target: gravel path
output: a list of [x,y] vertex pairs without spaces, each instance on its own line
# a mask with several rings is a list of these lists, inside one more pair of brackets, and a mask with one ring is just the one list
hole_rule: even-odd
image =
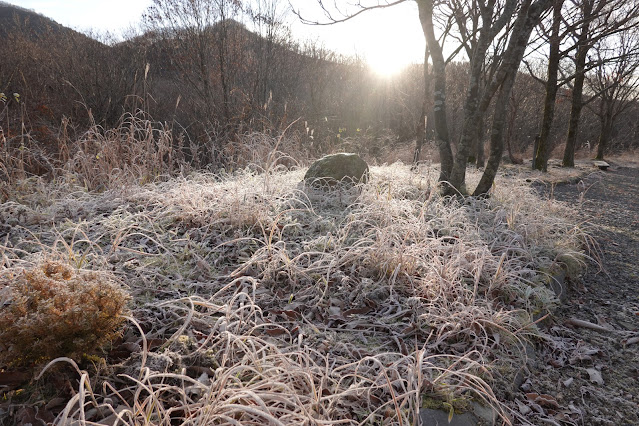
[[[609,171],[593,173],[577,184],[564,184],[545,189],[556,199],[579,207],[583,221],[591,225],[591,233],[599,245],[603,272],[593,262],[580,279],[569,283],[565,302],[545,329],[548,345],[539,345],[530,364],[530,373],[521,387],[520,398],[527,400],[525,405],[519,403],[523,416],[536,425],[639,425],[639,343],[633,343],[639,332],[639,169],[611,164]],[[602,326],[600,330],[584,327],[573,320],[579,320]],[[539,403],[529,412],[531,395]],[[550,399],[538,398],[534,394],[545,394]]]

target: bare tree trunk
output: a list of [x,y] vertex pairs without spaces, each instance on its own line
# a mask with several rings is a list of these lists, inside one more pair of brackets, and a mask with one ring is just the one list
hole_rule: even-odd
[[413,166],[416,168],[420,160],[421,152],[423,146],[427,139],[428,115],[429,104],[428,99],[430,92],[430,88],[431,76],[428,67],[428,61],[430,54],[428,47],[426,47],[424,57],[424,97],[422,105],[422,111],[420,117],[420,121],[417,127],[416,144],[413,161]]
[[519,110],[519,106],[518,102],[514,100],[512,94],[510,100],[511,110],[509,115],[508,124],[508,128],[506,135],[506,143],[507,151],[509,159],[512,164],[521,164],[522,160],[515,157],[512,148],[512,138],[517,116]]
[[471,146],[478,133],[479,121],[483,119],[482,111],[479,110],[479,98],[480,80],[485,56],[489,44],[486,36],[480,37],[481,41],[478,45],[474,53],[474,57],[471,61],[470,78],[464,106],[464,123],[461,137],[458,143],[453,167],[450,178],[451,185],[459,192],[466,195],[465,181],[466,169]]
[[486,195],[492,186],[502,157],[504,145],[503,136],[506,118],[506,110],[515,80],[518,68],[522,59],[531,33],[534,27],[539,21],[543,12],[552,5],[553,0],[536,0],[531,6],[531,0],[526,0],[514,24],[508,48],[504,54],[502,68],[503,79],[496,102],[491,133],[489,158],[481,179],[473,194],[475,196]]
[[457,146],[456,156],[450,180],[452,186],[462,194],[466,194],[465,181],[466,169],[471,148],[477,137],[479,128],[479,122],[483,120],[485,110],[479,109],[481,93],[480,95],[481,78],[488,49],[495,36],[504,26],[511,17],[516,5],[515,1],[510,0],[505,3],[502,15],[493,23],[493,16],[494,10],[493,5],[486,5],[480,6],[482,19],[482,25],[476,45],[473,50],[470,60],[470,77],[464,105],[464,123],[460,140]]
[[484,140],[484,117],[482,116],[478,121],[477,125],[476,146],[476,164],[477,168],[484,167],[485,163]]
[[610,135],[612,131],[612,126],[613,122],[612,118],[607,114],[602,118],[601,125],[601,129],[598,142],[598,146],[597,151],[596,160],[603,160],[605,151],[607,147]]
[[486,194],[491,188],[502,158],[504,145],[503,142],[503,134],[506,118],[506,106],[508,102],[509,92],[512,88],[514,81],[514,74],[509,74],[506,80],[500,89],[495,107],[491,132],[490,149],[488,161],[481,179],[473,195],[478,196]]
[[585,67],[587,56],[588,47],[580,46],[577,53],[576,60],[576,74],[573,87],[571,103],[571,112],[567,137],[562,164],[565,167],[574,167],[574,159],[579,123],[583,106],[583,89],[585,77]]
[[565,167],[574,167],[574,157],[576,145],[576,141],[581,113],[583,106],[583,89],[585,78],[585,72],[588,50],[590,49],[589,42],[589,34],[590,24],[593,13],[594,2],[586,0],[583,4],[583,12],[581,30],[578,36],[577,45],[578,46],[575,61],[575,77],[572,94],[571,113],[567,137],[562,164]]
[[425,38],[430,52],[433,64],[432,77],[433,75],[434,104],[433,115],[437,142],[440,156],[441,166],[439,181],[442,182],[448,181],[453,167],[453,155],[449,140],[448,126],[446,116],[446,79],[445,62],[441,47],[434,33],[433,18],[433,0],[417,0],[420,20]]
[[562,7],[564,0],[556,0],[554,6],[552,26],[550,41],[550,49],[547,78],[545,88],[544,111],[540,129],[537,147],[533,155],[533,169],[540,170],[546,173],[549,153],[550,133],[554,118],[555,106],[556,98],[558,90],[558,76],[560,57],[560,48],[561,40],[559,35],[562,16],[561,15]]

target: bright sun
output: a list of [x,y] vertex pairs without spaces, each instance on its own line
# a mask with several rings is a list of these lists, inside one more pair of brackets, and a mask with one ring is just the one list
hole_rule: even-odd
[[358,41],[368,64],[378,74],[385,77],[390,77],[399,73],[410,64],[423,61],[423,36],[420,25],[408,25],[418,23],[418,19],[407,19],[414,18],[413,14],[397,10],[397,16],[390,15],[390,10],[385,14],[372,15],[370,20],[361,22],[361,35]]
[[372,70],[381,76],[386,77],[391,77],[400,73],[405,68],[413,62],[410,53],[402,50],[401,48],[391,49],[380,49],[367,53],[366,60]]
[[[295,25],[294,32],[303,38],[322,40],[327,48],[344,55],[360,58],[366,61],[372,71],[382,77],[391,77],[398,74],[410,64],[423,63],[425,46],[423,31],[419,21],[416,2],[398,2],[396,6],[382,9],[371,10],[343,23],[333,25],[311,26]],[[370,0],[360,0],[346,3],[370,4],[379,2]],[[316,0],[290,0],[300,4],[318,3]],[[321,21],[322,17],[318,15],[317,19]],[[336,3],[331,1],[324,3]]]

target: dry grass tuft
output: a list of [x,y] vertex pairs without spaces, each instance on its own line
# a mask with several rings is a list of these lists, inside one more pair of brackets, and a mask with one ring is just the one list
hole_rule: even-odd
[[39,176],[62,185],[79,187],[91,191],[102,191],[164,181],[173,177],[187,175],[195,170],[219,169],[223,167],[230,172],[247,168],[260,171],[286,170],[296,168],[308,162],[308,151],[297,134],[284,136],[285,130],[277,138],[261,133],[239,134],[236,140],[229,140],[212,134],[207,136],[205,141],[190,140],[185,131],[154,120],[145,112],[139,110],[133,113],[124,113],[115,127],[106,129],[97,124],[93,124],[77,138],[71,138],[73,124],[67,119],[63,120],[58,135],[56,152],[46,152],[34,134],[27,132],[23,126],[23,133],[8,139],[0,130],[0,201],[12,200],[20,196],[19,187]]

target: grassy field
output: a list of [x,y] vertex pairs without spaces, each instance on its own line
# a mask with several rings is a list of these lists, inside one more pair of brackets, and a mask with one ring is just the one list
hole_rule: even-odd
[[[48,184],[36,179],[18,180],[5,189],[9,199],[0,206],[0,292],[5,308],[0,308],[0,327],[8,329],[6,312],[18,299],[19,285],[38,273],[55,289],[86,276],[122,296],[124,324],[114,320],[121,334],[101,352],[75,350],[73,360],[53,350],[20,365],[21,353],[5,342],[4,374],[19,372],[30,379],[4,389],[2,411],[15,419],[33,412],[51,419],[112,424],[117,417],[122,424],[414,424],[421,407],[440,408],[452,413],[465,411],[473,400],[490,407],[507,423],[512,418],[503,400],[526,357],[526,344],[538,338],[535,322],[558,303],[547,283],[559,267],[574,275],[580,269],[590,241],[569,207],[537,196],[526,181],[513,170],[498,179],[489,200],[442,198],[433,187],[438,171],[425,165],[417,173],[401,163],[371,168],[371,182],[354,188],[324,192],[303,186],[304,168],[289,170],[276,167],[267,155],[267,164],[226,174],[186,173],[181,177],[146,183],[145,172],[135,174],[138,184],[114,178],[110,185],[87,185],[88,180],[70,173]],[[46,303],[23,304],[36,314],[24,317],[41,325],[71,318],[59,309],[82,313],[99,311],[95,301],[81,292],[70,296],[64,308],[44,308]],[[77,333],[99,337],[108,331],[96,320]],[[49,274],[52,266],[81,278],[70,280]],[[22,333],[20,339],[40,339],[35,331]],[[469,185],[479,179],[479,173],[470,172]],[[64,334],[58,326],[47,333]]]

